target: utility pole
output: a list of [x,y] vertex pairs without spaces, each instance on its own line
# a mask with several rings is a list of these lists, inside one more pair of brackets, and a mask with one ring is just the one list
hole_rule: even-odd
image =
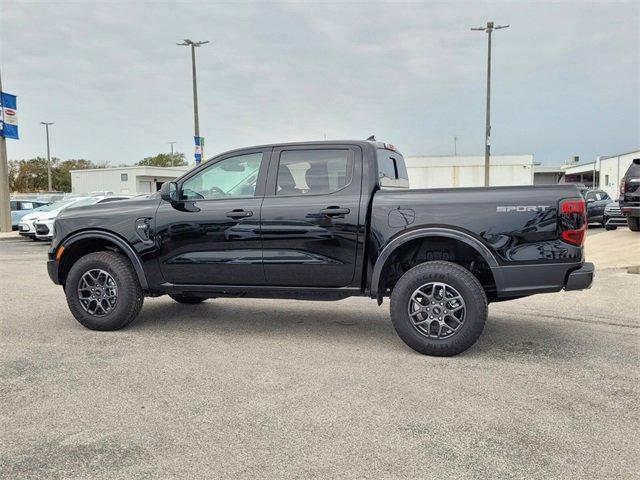
[[454,135],[453,139],[454,141],[454,156],[457,156],[457,136]]
[[[201,41],[195,42],[189,39],[185,39],[182,43],[177,43],[178,46],[188,46],[191,48],[192,68],[193,93],[194,111],[194,137],[196,137],[196,145],[201,145],[199,129],[198,104],[197,95],[196,67],[195,52],[195,48],[210,42],[208,41]],[[200,163],[196,153],[195,157],[196,165]]]
[[490,120],[490,97],[491,75],[491,45],[492,31],[509,27],[509,25],[494,25],[494,22],[487,22],[486,27],[481,27],[471,28],[471,30],[478,31],[483,31],[487,33],[488,37],[487,70],[486,108],[485,150],[485,177],[484,181],[485,187],[488,187],[490,182],[490,137],[491,133]]
[[173,168],[174,164],[174,144],[178,142],[172,141],[167,143],[169,143],[170,144],[171,148],[171,165]]
[[[12,232],[12,227],[10,205],[9,178],[9,174],[6,144],[6,140],[4,136],[0,136],[0,232]],[[1,75],[0,76],[0,92],[2,92],[2,88]]]
[[55,124],[52,122],[39,122],[45,126],[46,131],[47,153],[47,167],[48,187],[48,191],[51,192],[52,190],[51,163],[50,152],[49,129],[49,126]]

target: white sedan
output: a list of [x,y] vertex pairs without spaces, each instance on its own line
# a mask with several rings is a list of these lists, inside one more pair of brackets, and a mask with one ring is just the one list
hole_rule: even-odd
[[55,218],[59,212],[73,204],[90,197],[70,197],[53,203],[47,206],[41,208],[37,211],[23,216],[20,221],[18,227],[19,234],[33,239],[37,238],[35,223],[41,218],[46,218],[50,217]]
[[42,213],[34,220],[35,238],[39,240],[52,240],[54,233],[54,222],[59,213],[68,208],[78,208],[78,207],[104,203],[131,198],[131,195],[112,195],[108,196],[99,196],[85,197],[62,206],[62,208],[48,212]]

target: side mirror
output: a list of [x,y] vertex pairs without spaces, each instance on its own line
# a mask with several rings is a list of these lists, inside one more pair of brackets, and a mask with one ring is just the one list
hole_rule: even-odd
[[160,195],[162,199],[168,202],[173,203],[179,200],[179,191],[178,186],[176,182],[167,182],[162,185],[160,191]]
[[590,199],[589,200],[588,198],[587,203],[593,203],[596,201],[592,198]]

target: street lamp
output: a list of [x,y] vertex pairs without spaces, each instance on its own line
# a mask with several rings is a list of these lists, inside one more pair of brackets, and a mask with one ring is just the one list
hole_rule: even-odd
[[55,124],[52,122],[39,122],[45,126],[46,131],[47,153],[47,165],[48,187],[48,191],[51,192],[52,190],[51,163],[50,152],[49,129],[49,126]]
[[486,103],[486,119],[485,142],[485,170],[484,181],[485,187],[489,187],[490,171],[490,129],[490,93],[491,71],[491,43],[492,31],[509,27],[509,25],[494,25],[494,22],[487,22],[486,27],[479,27],[471,28],[471,30],[478,31],[485,31],[488,35],[487,80]]
[[[189,39],[185,39],[182,43],[177,43],[178,46],[188,46],[191,48],[192,66],[193,95],[194,109],[194,134],[196,145],[201,147],[201,140],[199,132],[198,104],[197,95],[196,69],[195,52],[195,48],[210,42],[208,41],[201,41],[195,42]],[[196,165],[199,164],[202,157],[201,153],[196,152],[194,156]]]

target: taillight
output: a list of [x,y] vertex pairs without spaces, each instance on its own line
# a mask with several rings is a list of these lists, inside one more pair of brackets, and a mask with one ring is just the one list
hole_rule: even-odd
[[624,178],[623,178],[620,183],[620,193],[622,196],[625,192],[626,186],[626,182]]
[[583,244],[586,230],[586,207],[584,198],[573,198],[560,201],[560,212],[559,219],[560,233],[561,237],[564,241],[573,245],[580,246]]

